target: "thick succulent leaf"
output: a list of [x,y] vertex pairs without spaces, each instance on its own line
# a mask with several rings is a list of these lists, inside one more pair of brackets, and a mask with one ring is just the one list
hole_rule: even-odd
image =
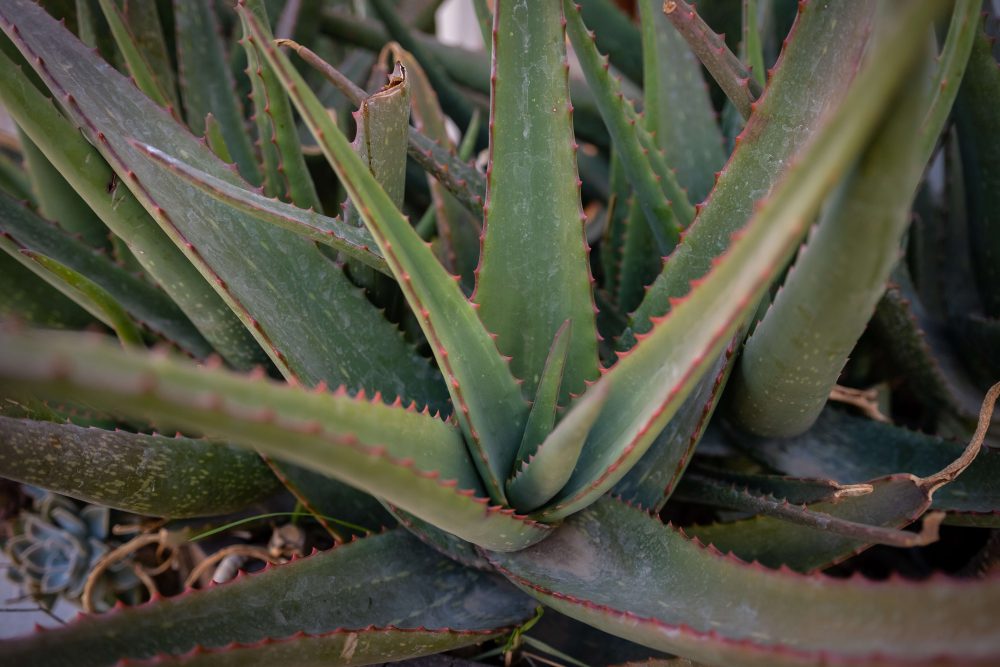
[[0,153],[0,190],[17,199],[27,201],[33,206],[37,206],[37,201],[32,191],[32,185],[28,175],[23,167],[5,154]]
[[[605,231],[598,248],[603,276],[601,286],[610,295],[615,295],[620,288],[621,267],[627,221],[632,211],[631,198],[631,190],[617,151],[611,150],[609,160],[609,194],[607,200]],[[598,313],[599,319],[604,311],[602,307]]]
[[[315,188],[305,163],[295,125],[289,100],[273,70],[258,58],[248,32],[244,24],[244,46],[248,60],[248,73],[251,79],[255,121],[257,125],[259,145],[264,161],[265,191],[272,196],[280,196],[303,208],[321,209]],[[246,6],[261,23],[261,30],[271,40],[271,32],[268,25],[266,8],[263,0],[248,0]]]
[[[877,126],[885,108],[919,53],[915,44],[912,50],[899,49],[897,39],[900,29],[923,30],[935,10],[931,5],[908,4],[904,15],[897,16],[871,50],[873,65],[864,69],[839,106],[809,144],[795,156],[794,165],[710,271],[686,299],[677,301],[669,314],[658,321],[655,328],[597,382],[612,384],[604,415],[592,429],[577,468],[556,501],[538,514],[547,520],[563,517],[586,506],[618,481],[644,453],[753,310],[777,272],[796,249],[826,194],[844,173]],[[593,388],[579,400],[586,403]]]
[[931,414],[953,413],[963,420],[973,420],[981,395],[948,339],[948,334],[941,322],[933,319],[913,286],[905,266],[901,263],[893,274],[892,282],[877,307],[872,327],[882,340],[891,340],[892,344],[884,348],[887,356],[911,385],[917,398]]
[[[477,170],[455,155],[445,129],[443,115],[437,103],[437,98],[417,60],[393,41],[384,47],[407,69],[407,81],[416,78],[416,84],[410,84],[414,92],[414,113],[417,127],[409,127],[408,155],[450,193],[478,219],[482,218],[486,184],[484,176]],[[277,40],[278,45],[291,47],[309,64],[316,69],[355,107],[360,107],[367,97],[365,91],[356,85],[351,78],[332,66],[311,50],[290,40]],[[475,243],[478,254],[478,232]]]
[[136,145],[150,158],[188,183],[223,203],[248,214],[259,220],[284,228],[312,241],[325,244],[383,273],[390,274],[388,267],[367,229],[347,224],[341,219],[329,217],[312,210],[306,210],[220,179],[168,155],[151,146]]
[[443,185],[472,213],[478,217],[483,215],[486,188],[484,176],[471,166],[458,159],[433,140],[412,128],[410,134],[409,156]]
[[455,413],[470,445],[475,449],[473,458],[485,482],[490,497],[496,502],[504,501],[502,483],[511,467],[527,413],[527,407],[504,359],[455,280],[442,266],[368,171],[324,109],[286,58],[259,32],[257,22],[243,12],[243,16],[263,53],[284,83],[293,101],[312,131],[364,219],[419,320],[444,375],[456,409]]
[[31,335],[6,334],[0,349],[0,372],[8,389],[63,397],[85,394],[93,407],[138,416],[148,416],[177,427],[196,430],[320,472],[375,495],[466,540],[497,550],[517,549],[545,537],[548,528],[490,504],[482,495],[481,485],[458,428],[439,419],[375,399],[370,402],[341,392],[313,391],[236,375],[227,371],[196,368],[189,363],[122,352],[98,338],[88,341],[86,336],[35,333]]
[[158,105],[171,109],[172,113],[177,113],[176,93],[170,82],[160,80],[126,24],[118,8],[112,0],[98,0],[101,9],[110,28],[116,44],[137,87]]
[[[450,78],[460,85],[487,95],[490,90],[491,57],[489,51],[472,50],[440,43],[431,36],[415,32],[414,37],[424,45],[438,60]],[[388,33],[377,23],[330,8],[324,12],[322,17],[324,33],[332,38],[377,51],[383,48],[390,40]],[[572,78],[570,86],[574,107],[574,125],[580,137],[601,147],[608,147],[608,135],[594,105],[593,96],[585,83]]]
[[640,124],[630,117],[625,107],[629,106],[607,67],[608,59],[598,52],[592,33],[588,33],[579,9],[569,0],[564,0],[568,33],[589,84],[595,92],[602,117],[607,125],[623,168],[634,190],[634,195],[644,214],[662,255],[668,254],[678,242],[681,226],[679,216],[664,192],[662,178],[651,166],[652,156],[639,140]]
[[206,117],[209,113],[216,120],[228,153],[245,179],[256,186],[261,183],[261,175],[248,134],[241,103],[236,93],[232,72],[227,64],[216,16],[210,4],[196,0],[173,0],[176,37],[179,83],[187,124],[197,136],[206,133]]
[[[724,482],[740,489],[746,489],[760,495],[782,498],[793,504],[809,504],[871,493],[873,487],[870,483],[841,484],[833,480],[811,477],[800,477],[763,473],[738,472],[701,463],[695,463],[690,470],[719,482]],[[718,443],[720,427],[710,429],[711,436],[706,434],[706,439],[711,438]]]
[[534,396],[555,333],[566,320],[571,321],[573,332],[560,394],[563,400],[583,390],[585,381],[594,379],[598,371],[596,324],[579,192],[561,6],[554,2],[524,3],[502,0],[496,5],[490,155],[485,225],[481,262],[474,300],[480,305],[480,316],[487,329],[496,334],[498,347],[512,358],[511,371],[524,382],[522,388],[526,397]]
[[1000,602],[1000,578],[964,581],[938,577],[924,582],[844,580],[771,571],[707,549],[642,512],[613,499],[603,499],[565,522],[551,537],[535,547],[517,553],[490,555],[491,561],[516,584],[556,610],[633,641],[696,660],[732,667],[837,663],[894,665],[990,665],[1000,659],[1000,639],[992,622]]
[[117,57],[114,41],[106,22],[103,17],[98,0],[75,0],[77,25],[77,33],[82,42],[93,48],[108,62],[113,62]]
[[579,3],[584,22],[594,27],[596,31],[597,46],[604,52],[609,54],[612,64],[634,83],[638,84],[644,82],[646,64],[641,47],[641,39],[639,31],[629,17],[610,0],[585,0]]
[[31,324],[44,327],[77,329],[94,322],[92,316],[75,303],[47,283],[40,279],[28,268],[19,261],[5,253],[0,252],[0,279],[5,287],[0,292],[0,318],[13,318]]
[[24,73],[0,53],[0,94],[8,111],[59,171],[113,232],[126,243],[148,274],[154,278],[217,351],[234,366],[246,367],[264,358],[262,352],[239,320],[148,214],[97,151],[80,133],[35,87]]
[[663,261],[641,207],[633,196],[621,204],[629,211],[621,232],[623,237],[621,249],[620,270],[618,280],[617,306],[624,312],[630,312],[638,306],[645,294],[645,288],[653,282],[661,270]]
[[574,470],[588,434],[601,413],[607,397],[608,384],[592,389],[594,398],[578,404],[572,408],[532,454],[519,464],[507,485],[511,505],[529,512],[552,498],[562,489]]
[[289,661],[295,664],[363,664],[379,650],[381,659],[398,659],[480,642],[502,633],[531,616],[532,602],[501,580],[465,568],[434,553],[404,531],[398,530],[365,538],[310,557],[205,590],[79,620],[67,626],[0,644],[0,656],[6,664],[109,666],[123,658],[146,659],[165,654],[180,657],[183,664],[210,665],[276,664]]
[[140,514],[176,518],[224,514],[237,511],[277,491],[281,487],[257,454],[228,445],[183,437],[169,437],[79,427],[74,425],[0,417],[0,476],[47,489],[85,501]]
[[704,22],[691,5],[683,0],[669,0],[663,4],[663,11],[680,34],[686,39],[692,50],[698,57],[733,104],[744,118],[749,118],[753,109],[753,103],[763,90],[759,81],[751,75],[739,58],[728,49],[723,35],[718,35]]
[[[789,438],[757,438],[734,434],[735,439],[755,457],[780,472],[800,477],[818,477],[834,480],[842,484],[852,484],[904,471],[919,476],[927,476],[944,467],[960,454],[962,445],[931,436],[849,415],[833,409],[827,409],[812,428],[800,436]],[[951,512],[990,513],[1000,511],[1000,451],[986,446],[973,463],[956,479],[938,490],[933,497],[933,508]]]
[[[324,380],[331,383],[346,382],[390,395],[406,395],[437,404],[443,396],[439,375],[403,341],[400,335],[347,279],[312,243],[261,222],[218,202],[177,179],[163,178],[163,170],[133,145],[133,140],[152,145],[234,185],[242,185],[241,179],[214,156],[211,151],[104,64],[29,0],[16,0],[0,8],[0,23],[21,49],[45,59],[34,64],[50,87],[73,100],[68,109],[150,213],[237,313],[281,370],[309,384]],[[359,328],[369,333],[365,336],[354,335]]]
[[[939,59],[939,63],[931,91],[933,96],[920,131],[919,139],[921,162],[926,164],[933,152],[959,91],[975,40],[980,28],[979,13],[982,7],[982,0],[959,0],[955,3],[948,31]],[[1000,83],[997,83],[997,99],[1000,99]]]
[[[136,45],[153,74],[172,98],[172,104],[176,105],[176,84],[173,65],[160,17],[160,11],[155,3],[142,2],[141,0],[125,0],[117,3],[122,9],[122,17]],[[51,6],[47,6],[48,11],[58,18],[58,14],[53,13]],[[164,17],[170,18],[165,11]]]
[[[156,665],[192,667],[268,667],[278,664],[292,664],[303,667],[321,667],[347,665],[387,664],[385,660],[403,660],[404,664],[420,663],[422,659],[434,661],[438,654],[502,637],[507,628],[497,628],[494,632],[366,627],[360,629],[339,631],[311,636],[294,636],[281,640],[240,643],[215,649],[197,649],[178,657],[158,655],[155,660]],[[146,662],[123,661],[120,667],[138,667],[150,664]]]
[[631,503],[646,508],[651,511],[659,512],[670,498],[710,420],[724,388],[730,372],[736,343],[742,337],[738,334],[725,354],[720,355],[676,413],[650,445],[648,450],[620,481],[614,487],[614,494]]
[[94,252],[77,239],[38,217],[22,206],[0,195],[0,231],[20,249],[47,256],[81,274],[101,287],[133,317],[156,333],[165,337],[196,358],[203,358],[211,352],[211,348],[177,306],[162,292],[131,274],[104,255]]
[[969,370],[977,375],[977,378],[987,382],[1000,378],[1000,318],[989,318],[976,313],[971,313],[962,318],[955,326],[959,349],[968,364],[972,366]]
[[[368,171],[385,192],[396,209],[402,209],[406,180],[407,150],[410,110],[410,81],[398,62],[395,66],[391,73],[379,66],[372,71],[372,82],[381,81],[383,85],[371,95],[362,99],[357,110],[352,114],[356,131],[352,147]],[[398,318],[405,309],[403,296],[399,287],[391,277],[381,276],[367,267],[348,260],[347,271],[354,283],[364,288],[372,302]],[[354,199],[349,197],[341,206],[345,222],[359,228],[366,228]],[[403,317],[404,327],[411,329],[414,336],[419,337],[415,318]]]
[[[443,243],[442,261],[450,271],[461,275],[465,284],[471,286],[475,284],[474,272],[479,260],[481,217],[477,217],[465,209],[440,181],[429,175],[429,183],[439,237]],[[444,115],[438,103],[437,96],[422,68],[413,56],[397,45],[391,43],[388,47],[393,58],[403,63],[411,86],[413,117],[417,129],[446,148],[453,148],[448,135]],[[470,128],[462,141],[474,141],[475,137]]]
[[717,123],[700,64],[684,40],[662,12],[662,3],[657,0],[641,0],[640,5],[644,70],[644,105],[647,127],[654,133],[657,145],[665,152],[666,161],[676,169],[678,182],[687,190],[690,200],[700,202],[706,197],[714,184],[714,174],[724,166],[726,158],[721,131]]
[[28,136],[20,131],[19,136],[24,163],[31,178],[31,184],[38,201],[38,212],[48,220],[55,221],[60,227],[68,232],[79,235],[86,245],[92,248],[108,248],[109,231],[102,221],[74,190]]
[[[353,147],[365,165],[385,191],[394,206],[398,209],[402,206],[405,186],[406,156],[410,110],[410,86],[408,77],[398,70],[389,76],[389,81],[379,90],[362,101],[354,115],[356,131]],[[345,222],[363,228],[363,222],[353,201],[349,200],[344,213]]]
[[[897,249],[910,221],[910,204],[925,165],[913,139],[926,110],[928,97],[922,85],[910,85],[897,104],[898,111],[889,117],[828,206],[764,316],[745,343],[730,390],[729,414],[741,428],[760,435],[789,436],[806,431],[819,415],[879,301],[897,257]],[[922,80],[923,68],[915,73]]]
[[709,505],[719,504],[733,509],[763,513],[744,520],[684,528],[687,534],[715,547],[724,553],[731,552],[747,562],[756,561],[769,567],[777,568],[783,565],[798,571],[815,572],[848,558],[875,544],[888,544],[903,548],[928,544],[937,538],[937,526],[942,516],[926,515],[925,532],[921,534],[893,529],[905,527],[922,515],[930,505],[930,495],[913,476],[902,474],[871,481],[871,492],[859,495],[849,494],[836,499],[800,506],[778,498],[763,496],[721,483],[701,484],[696,475],[690,481],[686,475],[678,486],[677,496],[690,500],[696,498]]
[[0,248],[20,261],[37,275],[112,329],[124,346],[143,346],[142,336],[136,325],[118,302],[105,290],[93,281],[49,256],[30,250],[20,250],[15,242],[0,235]]
[[976,36],[961,92],[958,119],[963,161],[967,182],[967,191],[970,225],[973,236],[971,245],[975,275],[984,303],[986,314],[995,317],[1000,316],[1000,296],[996,287],[1000,277],[1000,183],[1000,119],[992,111],[1000,102],[1000,70],[992,53],[990,41],[983,31],[978,30]]
[[474,113],[474,105],[450,78],[432,53],[426,49],[421,41],[417,40],[413,32],[399,14],[399,10],[387,0],[371,0],[371,6],[382,22],[390,36],[405,49],[414,55],[420,63],[437,93],[446,112],[462,127],[467,127]]
[[[764,39],[762,35],[764,28],[761,24],[761,4],[765,12],[769,12],[771,8],[767,3],[760,3],[756,0],[743,0],[742,23],[742,39],[740,47],[740,59],[745,62],[751,74],[762,90],[766,84],[767,75],[764,62]],[[769,16],[764,22],[769,22]]]
[[690,281],[700,278],[710,269],[712,259],[720,255],[730,243],[731,235],[751,217],[754,206],[788,170],[794,154],[814,135],[829,111],[839,106],[856,72],[868,39],[875,3],[864,0],[856,3],[810,3],[803,5],[788,43],[765,95],[757,104],[756,112],[743,132],[738,146],[718,179],[716,186],[696,220],[686,232],[683,243],[672,253],[661,274],[632,318],[632,327],[639,332],[649,331],[651,318],[669,311],[671,298],[683,297],[690,289]]
[[515,461],[515,468],[522,462],[532,456],[540,445],[551,432],[556,421],[559,395],[565,369],[572,331],[571,323],[567,320],[556,333],[540,378],[527,420],[519,449]]

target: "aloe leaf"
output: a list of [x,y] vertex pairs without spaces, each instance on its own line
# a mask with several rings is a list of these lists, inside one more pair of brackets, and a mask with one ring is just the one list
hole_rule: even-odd
[[[766,76],[760,20],[760,5],[757,0],[743,0],[741,57],[746,63],[753,78],[762,90],[766,84]],[[768,0],[765,0],[765,11],[769,10]]]
[[409,156],[426,171],[443,185],[475,216],[482,217],[484,212],[484,203],[486,191],[486,181],[482,174],[471,166],[453,156],[449,151],[430,138],[412,128],[410,133]]
[[742,337],[738,333],[725,354],[721,354],[678,409],[674,416],[652,442],[646,452],[614,487],[613,493],[624,500],[652,511],[659,512],[671,496],[706,428],[722,393],[731,370],[735,347]]
[[224,444],[183,437],[167,437],[79,427],[74,425],[0,417],[0,475],[23,483],[41,487],[88,502],[146,515],[179,518],[232,513],[275,492],[281,487],[256,454]]
[[[668,312],[670,299],[684,296],[690,289],[690,281],[701,277],[710,269],[711,261],[729,246],[731,235],[751,217],[755,202],[762,199],[787,171],[794,154],[813,137],[829,112],[839,105],[856,72],[867,42],[876,3],[866,0],[859,3],[811,3],[803,5],[766,94],[759,102],[755,113],[742,134],[739,144],[696,220],[685,233],[684,241],[672,254],[638,310],[632,316],[632,328],[638,332],[647,332],[651,325],[649,318]],[[803,105],[792,101],[812,100],[813,104]]]
[[683,0],[667,0],[663,5],[663,11],[680,34],[684,36],[693,51],[697,55],[723,91],[744,118],[750,118],[753,103],[762,91],[762,87],[757,79],[753,77],[736,55],[726,45],[723,36],[717,34],[704,22],[691,5]]
[[[449,270],[462,276],[464,285],[475,286],[474,272],[479,260],[481,221],[468,212],[443,184],[429,176],[429,182],[439,238],[443,241],[442,261]],[[391,44],[387,47],[393,58],[403,63],[411,86],[413,115],[417,129],[446,148],[453,148],[447,133],[444,115],[437,101],[437,96],[421,66],[412,55],[397,45]],[[474,150],[477,131],[471,125],[478,127],[478,114],[466,130],[463,141],[469,144],[470,150]]]
[[978,379],[987,382],[1000,377],[1000,319],[986,317],[976,313],[971,313],[962,318],[956,325],[959,348],[965,358],[971,367],[970,372],[977,374]]
[[20,250],[13,241],[0,236],[0,247],[11,255],[20,259],[40,277],[114,330],[122,345],[143,347],[143,337],[127,313],[115,299],[98,284],[70,268],[47,256],[31,250]]
[[391,37],[414,56],[423,68],[441,101],[442,105],[461,127],[466,127],[471,120],[474,110],[473,106],[468,97],[462,93],[439,64],[435,58],[412,33],[410,29],[398,14],[398,10],[386,0],[371,0],[371,6]]
[[975,386],[949,342],[947,333],[942,324],[931,317],[914,288],[905,267],[901,264],[894,273],[893,280],[876,309],[873,325],[880,338],[894,341],[886,351],[894,366],[904,373],[912,385],[916,397],[930,413],[952,413],[965,422],[971,420],[977,411],[981,391]]
[[650,164],[652,157],[637,137],[638,125],[635,118],[629,118],[625,109],[627,103],[617,84],[612,78],[607,67],[608,59],[600,55],[594,42],[594,38],[583,23],[580,12],[570,0],[563,0],[569,36],[589,84],[595,92],[601,114],[607,125],[625,172],[634,189],[635,196],[657,241],[658,252],[664,256],[670,253],[679,239],[681,226],[674,209],[664,193],[661,176],[653,170]]
[[514,459],[527,411],[518,386],[493,340],[483,327],[472,305],[465,297],[453,276],[447,273],[372,176],[286,58],[264,39],[256,23],[246,12],[242,12],[262,52],[284,83],[300,113],[306,121],[363,217],[420,322],[442,371],[456,408],[456,414],[468,441],[475,451],[473,458],[495,503],[503,500],[502,482]]
[[[321,667],[341,665],[383,664],[386,659],[418,663],[423,655],[432,661],[436,655],[476,644],[494,638],[500,639],[510,628],[498,628],[493,631],[463,631],[444,629],[408,629],[369,627],[352,629],[311,636],[292,636],[281,640],[251,642],[212,649],[196,649],[179,657],[158,655],[155,659],[158,665],[183,665],[187,667],[269,667],[276,664],[293,664],[305,667]],[[125,661],[122,667],[144,664]]]
[[255,186],[260,184],[261,176],[243,117],[243,110],[235,91],[235,85],[231,71],[227,65],[217,19],[209,4],[195,0],[173,0],[180,90],[188,126],[198,135],[206,133],[205,118],[210,112],[216,121],[227,150],[244,178]]
[[99,5],[110,28],[115,41],[132,77],[139,89],[158,105],[169,109],[175,115],[178,109],[176,94],[170,82],[159,79],[153,70],[122,17],[117,6],[110,0],[99,0]]
[[[905,74],[910,71],[919,52],[914,44],[912,50],[890,49],[900,29],[923,30],[933,15],[933,6],[913,3],[886,28],[886,36],[873,45],[871,65],[865,67],[838,107],[809,144],[795,156],[793,167],[689,296],[677,302],[665,318],[597,382],[612,384],[604,414],[591,431],[579,463],[563,492],[538,515],[546,520],[558,519],[585,507],[624,476],[647,449],[753,310],[778,270],[797,248],[821,202],[870,138]],[[593,387],[579,401],[586,402]],[[635,395],[645,396],[643,401],[635,401]]]
[[902,474],[872,481],[870,493],[800,506],[783,499],[766,496],[693,475],[687,476],[680,482],[676,495],[688,500],[696,498],[701,502],[759,514],[739,521],[687,527],[684,533],[724,552],[731,552],[747,562],[755,561],[775,569],[783,565],[797,571],[816,572],[846,559],[875,544],[883,544],[903,548],[923,546],[937,540],[937,527],[943,517],[941,513],[925,514],[921,533],[898,530],[922,516],[930,505],[930,495],[909,475]]
[[0,190],[11,196],[20,200],[27,201],[33,206],[37,206],[37,201],[32,191],[32,187],[28,175],[23,167],[5,154],[0,153]]
[[620,266],[620,274],[618,280],[617,306],[625,312],[631,312],[640,304],[645,294],[645,288],[653,282],[662,269],[663,259],[659,252],[648,224],[637,200],[633,197],[622,204],[629,210],[621,231],[622,239]]
[[647,63],[642,50],[639,30],[624,12],[612,2],[608,0],[585,0],[579,3],[584,22],[588,25],[595,26],[597,45],[601,51],[609,54],[612,64],[634,83],[643,83],[645,74],[644,67]]
[[[264,63],[257,60],[255,50],[244,25],[244,45],[247,53],[259,142],[265,165],[265,191],[272,196],[282,196],[302,208],[322,209],[314,185],[306,165],[296,131],[290,102],[275,73]],[[262,32],[270,41],[271,35],[263,0],[249,0],[245,5],[262,24]]]
[[[408,77],[415,78],[417,83],[411,85],[416,91],[414,109],[417,126],[409,129],[408,155],[431,176],[442,185],[478,219],[483,217],[483,205],[486,189],[486,179],[479,171],[455,155],[442,123],[430,119],[435,116],[444,121],[436,101],[437,97],[415,59],[393,42],[385,47],[407,66]],[[362,104],[367,94],[346,76],[309,49],[290,40],[276,40],[278,45],[292,47],[303,60],[319,71],[331,83],[356,107]]]
[[497,347],[512,357],[511,371],[524,381],[522,388],[526,396],[534,396],[553,336],[566,320],[572,321],[573,333],[561,390],[563,401],[597,375],[597,334],[575,156],[562,9],[556,3],[517,3],[503,0],[496,6],[490,156],[486,213],[481,264],[474,299],[480,306],[480,316],[486,328],[497,335]]
[[86,344],[86,336],[5,335],[0,374],[20,390],[63,396],[86,394],[91,405],[130,414],[153,416],[161,421],[202,432],[323,473],[379,497],[466,540],[496,550],[518,549],[546,536],[548,528],[494,505],[483,497],[479,480],[458,428],[435,417],[384,404],[378,395],[370,402],[338,392],[314,391],[239,376],[227,371],[194,368],[191,364],[124,353],[97,339]]
[[94,282],[133,317],[156,333],[165,337],[196,358],[203,358],[211,354],[211,348],[177,306],[161,291],[130,274],[104,255],[95,253],[81,242],[33,214],[25,208],[0,195],[0,229],[19,250],[46,256]]
[[117,55],[113,38],[107,23],[104,19],[97,0],[75,0],[75,4],[77,24],[77,33],[81,41],[97,51],[103,59],[110,63],[115,62]]
[[975,41],[980,28],[979,13],[982,7],[982,0],[958,0],[954,6],[947,35],[939,57],[939,64],[931,92],[932,96],[919,136],[920,153],[923,164],[929,160],[959,92]]
[[247,367],[264,358],[263,354],[239,320],[147,213],[98,152],[62,114],[35,87],[17,66],[0,53],[0,94],[7,109],[24,131],[108,227],[131,248],[135,257],[219,353],[234,366]]
[[[357,131],[352,147],[389,197],[395,208],[400,209],[404,199],[406,155],[410,110],[410,86],[408,77],[398,69],[390,75],[387,83],[378,91],[362,100],[358,110],[354,115]],[[349,200],[344,213],[345,221],[355,226],[364,226],[353,200]]]
[[[381,315],[314,244],[223,205],[176,178],[164,179],[163,170],[133,145],[137,141],[181,157],[192,166],[240,187],[242,180],[215,157],[207,147],[101,63],[94,55],[27,0],[16,0],[0,8],[0,21],[22,50],[44,56],[41,72],[50,87],[72,97],[68,110],[110,160],[127,185],[189,259],[236,312],[281,370],[310,385],[323,380],[381,391],[389,396],[418,395],[433,404],[441,404],[444,392],[437,374],[424,357],[418,356]],[[360,328],[369,333],[364,338],[353,333]],[[302,309],[301,303],[316,303],[314,307]],[[10,20],[17,16],[17,29]]]
[[600,255],[601,267],[604,279],[600,282],[609,295],[617,295],[620,289],[621,266],[623,259],[624,245],[628,219],[632,212],[631,191],[618,151],[611,150],[609,164],[609,195],[607,200],[605,232],[597,248]]
[[315,211],[302,209],[233,184],[176,159],[151,146],[136,144],[137,148],[158,164],[218,201],[250,215],[257,219],[291,231],[314,242],[325,244],[383,273],[390,274],[387,264],[375,245],[370,233],[366,229],[346,224],[343,220],[328,217]]
[[173,63],[168,52],[166,37],[160,18],[160,11],[156,3],[142,2],[142,0],[126,0],[118,3],[122,10],[122,17],[135,43],[157,80],[161,83],[164,90],[169,92],[175,104],[177,100]]
[[[380,80],[384,83],[376,92],[362,100],[357,111],[352,114],[356,130],[352,148],[361,159],[368,171],[387,194],[393,206],[398,210],[403,204],[406,179],[407,155],[407,141],[410,113],[410,84],[401,64],[396,62],[392,72],[376,70],[372,72],[373,80]],[[405,311],[404,298],[399,287],[391,277],[380,276],[368,268],[348,261],[347,271],[353,282],[364,288],[372,302],[385,310],[394,319],[402,319],[404,328],[409,328],[414,336],[420,338],[415,319]],[[342,205],[345,222],[360,229],[366,227],[354,200],[349,197]]]
[[71,300],[38,277],[18,260],[8,254],[0,252],[0,277],[5,287],[0,292],[0,318],[11,318],[31,324],[52,328],[78,329],[93,322],[92,316]]
[[[442,44],[429,35],[413,32],[413,36],[429,51],[442,66],[448,76],[457,84],[488,95],[490,91],[491,56],[489,51],[473,50]],[[347,44],[354,44],[370,50],[380,51],[391,39],[381,24],[329,8],[322,15],[324,33]],[[570,87],[575,110],[574,123],[582,137],[601,146],[607,146],[608,139],[606,130],[598,117],[591,92],[583,82],[571,78]]]
[[232,163],[233,159],[230,153],[221,130],[221,126],[211,113],[205,116],[204,123],[205,129],[204,138],[212,152],[224,162]]
[[982,297],[985,314],[994,317],[1000,316],[1000,300],[996,288],[1000,275],[1000,223],[997,212],[1000,208],[1000,144],[997,138],[1000,131],[1000,122],[990,110],[1000,102],[1000,73],[992,53],[990,41],[981,29],[976,34],[960,97],[959,112],[957,116],[968,202],[974,275]]
[[526,423],[518,452],[515,461],[515,468],[522,462],[534,454],[540,444],[551,432],[555,424],[561,385],[565,371],[571,336],[571,323],[567,320],[556,333],[542,372]]
[[912,140],[927,107],[925,88],[914,84],[898,102],[899,112],[888,118],[824,213],[763,318],[745,344],[730,390],[730,414],[740,427],[761,435],[794,435],[805,431],[817,418],[878,303],[897,257],[896,251],[910,221],[910,204],[924,167],[917,143]]
[[[991,664],[1000,658],[1000,639],[988,619],[1000,603],[1000,579],[964,581],[940,577],[918,583],[898,579],[880,582],[855,579],[842,580],[770,570],[725,556],[685,538],[681,533],[638,510],[611,499],[603,499],[565,522],[551,537],[535,547],[517,553],[490,555],[491,561],[517,585],[557,611],[636,642],[695,660],[732,666],[797,665],[842,661],[858,664]],[[829,618],[842,619],[834,627]]]
[[484,49],[488,51],[492,49],[492,37],[493,15],[487,0],[473,0],[473,6],[483,42]]
[[[530,617],[533,603],[501,580],[466,569],[439,556],[404,531],[398,530],[366,538],[214,588],[81,619],[67,626],[0,644],[0,657],[8,664],[58,665],[70,662],[84,667],[116,664],[122,657],[135,660],[160,656],[190,664],[227,665],[293,663],[298,664],[363,664],[374,659],[398,659],[473,644],[501,634]],[[366,595],[354,595],[360,588]]]
[[694,203],[704,200],[714,184],[714,174],[724,166],[726,159],[721,132],[717,122],[699,62],[680,35],[662,12],[662,3],[655,0],[643,0],[639,3],[642,31],[644,86],[644,111],[648,129],[655,134],[656,143],[665,153],[665,160],[677,170],[676,177]]
[[[904,471],[919,476],[927,476],[943,468],[961,453],[962,446],[936,437],[848,415],[833,409],[827,409],[808,432],[792,438],[754,438],[739,434],[737,441],[753,456],[773,468],[786,474],[831,479],[843,484],[853,484]],[[934,493],[932,508],[952,512],[990,514],[1000,510],[1000,451],[985,446],[963,474]]]
[[526,511],[537,508],[555,496],[563,487],[573,472],[588,434],[600,415],[607,398],[608,388],[606,384],[593,389],[592,399],[574,406],[544,440],[516,468],[507,486],[511,504]]
[[718,482],[724,482],[733,486],[761,495],[778,497],[798,505],[839,500],[845,498],[870,494],[874,488],[871,483],[842,484],[833,480],[813,477],[798,477],[765,473],[739,472],[700,463],[695,463],[690,470]]
[[80,235],[85,243],[92,248],[108,248],[109,230],[67,182],[28,136],[21,132],[19,134],[24,161],[31,179],[32,186],[37,196],[39,213],[49,220],[57,222],[61,228],[68,232]]

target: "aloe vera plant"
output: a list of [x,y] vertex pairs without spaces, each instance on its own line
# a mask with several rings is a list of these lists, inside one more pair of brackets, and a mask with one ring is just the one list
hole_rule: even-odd
[[[0,643],[4,664],[364,664],[420,656],[522,634],[539,603],[589,626],[647,648],[712,665],[995,664],[1000,660],[1000,578],[936,575],[919,581],[834,578],[820,572],[876,546],[896,552],[1000,529],[1000,465],[993,414],[1000,376],[997,293],[1000,74],[978,0],[859,0],[849,3],[741,3],[742,39],[735,52],[687,2],[639,0],[635,21],[608,0],[477,0],[488,53],[443,47],[418,29],[436,2],[214,3],[58,2],[7,0],[0,4],[0,99],[18,130],[0,167],[0,302],[11,321],[0,334],[0,475],[104,506],[175,520],[226,515],[285,489],[319,519],[363,507],[375,520],[398,524],[316,554],[219,586],[81,618],[65,627]],[[986,572],[998,562],[993,540],[966,560]],[[836,382],[883,384],[888,406]],[[870,416],[855,416],[830,397],[861,403]],[[716,523],[685,520],[691,507]],[[469,158],[488,149],[484,172]],[[570,76],[570,48],[583,76]]]

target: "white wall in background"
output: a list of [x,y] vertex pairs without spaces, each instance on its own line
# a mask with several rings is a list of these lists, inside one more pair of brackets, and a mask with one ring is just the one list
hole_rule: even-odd
[[441,42],[476,50],[483,48],[483,42],[471,0],[446,0],[436,12],[437,36]]

